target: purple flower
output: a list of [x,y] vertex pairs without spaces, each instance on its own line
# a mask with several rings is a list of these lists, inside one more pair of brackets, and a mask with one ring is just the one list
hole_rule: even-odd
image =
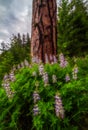
[[40,66],[39,64],[39,75],[43,75],[44,71],[44,67],[42,63]]
[[40,110],[39,109],[38,104],[35,104],[33,110],[33,115],[36,116],[40,114]]
[[10,81],[14,82],[15,80],[14,72],[12,71],[9,75],[9,77]]
[[66,74],[65,81],[66,79],[66,82],[70,81],[70,77],[69,74]]
[[57,79],[56,75],[52,75],[53,84],[54,83],[58,82],[57,81]]
[[48,85],[49,81],[49,80],[47,72],[44,72],[42,77],[44,82],[45,86]]
[[74,80],[77,80],[78,68],[76,64],[73,69],[72,74]]
[[65,68],[66,67],[68,63],[63,54],[62,52],[59,56],[60,63],[60,67]]
[[5,81],[3,84],[3,86],[5,90],[8,97],[8,98],[12,98],[14,94],[14,92],[12,92],[10,86],[9,82]]
[[64,109],[62,103],[61,96],[60,98],[59,94],[56,94],[55,97],[55,110],[56,116],[62,119],[64,118]]
[[53,57],[50,53],[50,61],[53,61]]
[[4,81],[8,79],[9,77],[10,76],[6,74],[3,79]]
[[57,63],[57,60],[55,54],[53,57],[53,62],[56,63]]
[[33,96],[34,103],[38,103],[36,102],[40,100],[40,97],[37,91],[34,91]]

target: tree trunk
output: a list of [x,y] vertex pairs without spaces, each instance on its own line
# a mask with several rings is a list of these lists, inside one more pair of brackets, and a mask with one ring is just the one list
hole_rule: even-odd
[[33,0],[33,6],[32,23],[32,28],[31,45],[31,54],[32,58],[35,58],[35,62],[37,62],[41,60],[43,63],[47,63],[47,62],[51,63],[56,61],[56,42],[57,38],[56,25],[57,27],[56,22],[56,8],[57,10],[56,4],[56,0]]

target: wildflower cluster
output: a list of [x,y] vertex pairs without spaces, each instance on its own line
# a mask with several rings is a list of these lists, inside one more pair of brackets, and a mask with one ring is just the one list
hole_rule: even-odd
[[39,75],[41,75],[42,76],[44,72],[44,68],[43,64],[40,64],[39,67]]
[[[51,55],[50,53],[49,57],[45,52],[45,63],[47,63],[51,62],[53,65],[53,63],[57,63],[57,59],[55,55]],[[42,63],[42,60],[37,56],[33,56],[32,59],[32,63],[38,63],[38,64]]]
[[47,86],[49,82],[48,73],[46,72],[44,72],[42,77],[44,82],[45,86]]
[[62,52],[59,56],[60,66],[60,67],[65,68],[66,67],[68,63],[63,54]]
[[55,110],[56,116],[62,119],[64,118],[64,109],[62,103],[61,96],[60,98],[59,94],[56,94],[55,97]]
[[20,63],[22,64],[18,64],[17,69],[23,68],[26,67],[30,67],[29,63],[26,59],[22,62]]
[[11,90],[10,85],[10,80],[12,82],[16,81],[15,80],[14,72],[12,70],[11,73],[8,75],[6,74],[3,79],[3,84],[2,85],[4,88],[8,97],[8,98],[12,98],[14,96],[14,92]]
[[29,62],[25,59],[25,60],[16,66],[14,65],[12,69],[15,73],[16,70],[18,70],[25,67],[30,67],[30,66]]
[[49,59],[52,64],[57,63],[57,60],[55,55],[52,55],[50,54],[49,58],[47,54],[45,54],[45,63],[49,63]]
[[41,75],[44,82],[45,86],[49,83],[48,73],[44,71],[44,68],[43,64],[40,64],[39,67],[39,75]]
[[73,69],[72,74],[74,80],[77,80],[78,68],[76,64]]
[[40,97],[37,91],[34,91],[33,96],[34,104],[33,113],[35,117],[36,115],[40,114],[40,110],[39,109],[38,104],[37,104],[40,99]]
[[32,63],[41,63],[41,59],[37,56],[33,56],[32,59]]
[[9,75],[9,80],[12,82],[16,81],[15,80],[14,72],[12,70],[11,73]]

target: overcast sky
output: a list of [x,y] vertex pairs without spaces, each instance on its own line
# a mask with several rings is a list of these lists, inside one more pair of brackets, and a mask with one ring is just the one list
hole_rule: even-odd
[[21,34],[29,32],[30,34],[31,32],[31,25],[32,9],[32,0],[0,0],[0,44],[3,41],[8,41],[8,40],[12,35],[13,34],[17,34],[19,31]]

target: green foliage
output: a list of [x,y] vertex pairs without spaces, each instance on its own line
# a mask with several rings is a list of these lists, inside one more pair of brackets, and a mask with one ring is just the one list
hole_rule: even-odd
[[61,0],[60,4],[59,2],[58,13],[58,49],[59,53],[61,51],[66,54],[69,54],[71,56],[85,56],[83,55],[88,54],[88,13],[86,3],[87,1],[84,2],[83,0],[71,0],[70,2],[67,0]]
[[[78,66],[78,79],[76,80],[75,81],[72,77],[72,71],[73,67],[69,64],[67,67],[63,68],[60,67],[59,64],[54,64],[52,65],[48,64],[44,65],[44,70],[48,73],[49,79],[49,85],[48,83],[45,87],[44,82],[42,78],[39,74],[39,65],[34,64],[31,68],[26,67],[17,71],[15,77],[16,77],[16,81],[10,84],[12,91],[15,91],[14,97],[10,99],[9,100],[5,94],[5,92],[1,87],[0,90],[0,130],[29,130],[35,129],[38,130],[80,130],[85,127],[85,123],[88,118],[88,89],[88,85],[87,87],[88,81],[88,76],[87,71],[88,69],[87,64],[84,65],[86,68],[85,76],[83,77],[84,72],[83,74],[84,69],[82,66],[82,60],[81,62],[79,58],[78,60],[77,58],[76,63]],[[58,118],[55,114],[55,107],[54,109],[55,103],[55,98],[54,100],[55,95],[58,90],[61,96],[62,100],[62,101],[65,111],[65,115],[64,119],[62,119]],[[40,96],[40,100],[38,101],[39,111],[40,109],[40,114],[35,116],[33,114],[34,101],[33,100],[33,93],[36,89]],[[52,75],[56,75],[57,79],[57,83],[53,83],[52,79]],[[65,77],[67,73],[70,75],[70,81],[68,82],[65,81]],[[88,58],[85,59],[88,63]],[[36,75],[33,75],[34,72],[36,72]]]
[[11,41],[9,49],[8,48],[6,43],[6,46],[4,42],[2,45],[2,49],[3,51],[1,55],[0,53],[0,81],[1,81],[5,73],[9,73],[9,72],[12,68],[13,66],[18,64],[26,59],[29,61],[30,61],[30,54],[29,56],[30,50],[30,39],[28,33],[27,35],[23,35],[23,37],[19,36],[21,35],[19,33],[18,36],[13,35],[13,38],[12,36]]

